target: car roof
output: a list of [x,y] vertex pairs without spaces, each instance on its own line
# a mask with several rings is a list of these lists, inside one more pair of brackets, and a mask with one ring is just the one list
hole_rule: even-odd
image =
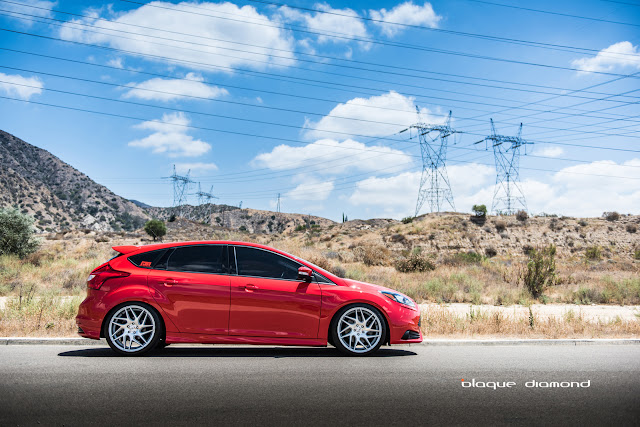
[[226,241],[211,240],[207,241],[193,241],[171,242],[167,242],[144,245],[132,245],[114,246],[112,247],[115,251],[125,255],[141,253],[156,250],[173,247],[192,245],[217,244],[248,246],[272,251],[296,258],[299,258],[285,252],[272,247],[252,242],[232,241]]

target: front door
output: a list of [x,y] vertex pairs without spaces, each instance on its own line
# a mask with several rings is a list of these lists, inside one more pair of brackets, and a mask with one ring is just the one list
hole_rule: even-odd
[[154,298],[181,333],[208,334],[226,335],[228,331],[230,292],[230,277],[228,273],[228,259],[225,245],[191,245],[177,247],[166,254],[149,273],[148,282]]
[[246,246],[237,246],[230,251],[232,255],[235,249],[237,268],[237,276],[231,276],[231,301],[229,321],[229,335],[265,337],[295,338],[302,339],[317,338],[321,305],[321,290],[316,282],[308,283],[297,279],[298,268],[302,265],[289,258],[273,252]]

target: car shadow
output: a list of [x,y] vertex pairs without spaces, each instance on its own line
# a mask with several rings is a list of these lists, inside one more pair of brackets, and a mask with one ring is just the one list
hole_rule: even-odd
[[[260,357],[264,358],[331,357],[350,357],[331,347],[325,348],[310,348],[254,347],[190,347],[171,347],[152,351],[141,357],[148,358],[199,357],[222,358],[236,358],[240,357],[253,358]],[[101,347],[67,351],[59,353],[58,356],[67,357],[122,357],[110,349]],[[382,348],[375,353],[369,356],[374,358],[387,357],[415,356],[416,352],[391,348]]]

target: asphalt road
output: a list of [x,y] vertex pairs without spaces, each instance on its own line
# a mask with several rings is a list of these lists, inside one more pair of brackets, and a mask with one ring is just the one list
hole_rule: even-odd
[[[359,425],[444,424],[631,425],[640,423],[640,345],[516,346],[414,346],[383,349],[377,357],[361,358],[342,357],[333,349],[201,346],[195,347],[171,347],[145,358],[123,358],[102,347],[42,346],[10,345],[0,347],[0,425],[54,424],[58,425],[123,424],[190,425],[196,424],[253,425]],[[527,388],[524,383],[531,381],[591,381],[588,388]],[[463,388],[461,379],[481,381],[516,382],[512,388]]]

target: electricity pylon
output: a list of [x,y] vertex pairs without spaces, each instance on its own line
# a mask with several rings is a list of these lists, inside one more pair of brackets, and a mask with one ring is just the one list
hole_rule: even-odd
[[[425,201],[429,202],[431,212],[439,212],[446,201],[455,212],[454,200],[445,164],[448,141],[448,137],[457,132],[450,127],[452,111],[450,111],[445,124],[426,124],[421,122],[419,109],[416,105],[419,122],[410,127],[417,130],[421,151],[423,167],[414,217],[418,215]],[[436,136],[430,136],[434,132],[438,132]]]
[[518,132],[516,136],[506,136],[497,134],[493,120],[490,118],[492,134],[484,139],[492,144],[494,153],[496,170],[496,181],[491,211],[495,214],[501,214],[512,215],[521,209],[528,211],[524,194],[520,187],[519,170],[519,161],[521,153],[521,148],[524,147],[526,155],[526,146],[533,143],[522,139],[522,123],[520,124]]
[[213,185],[208,192],[203,192],[201,189],[201,184],[202,183],[198,182],[198,191],[196,194],[198,197],[198,203],[200,206],[205,203],[207,204],[205,211],[205,223],[209,223],[211,218],[212,210],[211,200],[219,198],[213,195]]
[[281,194],[279,192],[277,195],[277,201],[276,212],[279,214],[281,211],[281,206],[280,202],[281,198]]
[[187,201],[188,191],[190,184],[196,183],[189,177],[190,173],[190,169],[185,176],[177,175],[175,165],[173,165],[173,174],[168,177],[163,177],[163,179],[171,179],[173,184],[173,214],[180,217],[182,213],[181,208],[185,205]]

